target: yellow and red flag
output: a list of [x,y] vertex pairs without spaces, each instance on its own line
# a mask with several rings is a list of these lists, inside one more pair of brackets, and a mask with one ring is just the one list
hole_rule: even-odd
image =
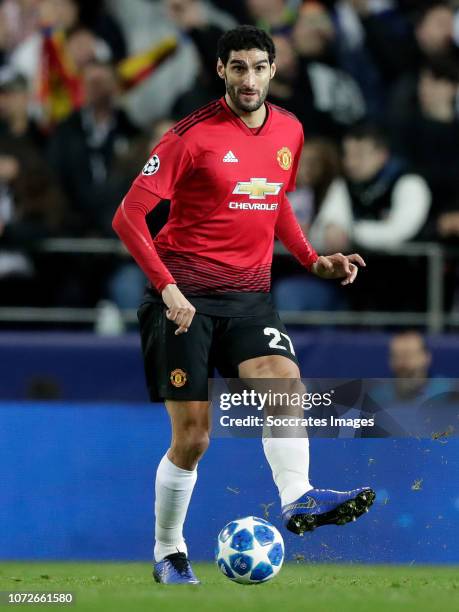
[[42,58],[41,56],[39,86],[38,90],[39,100],[43,109],[45,122],[52,126],[66,118],[72,111],[80,107],[83,102],[83,89],[81,80],[67,52],[65,42],[65,33],[60,30],[45,29],[43,33]]
[[178,46],[178,41],[174,36],[170,36],[157,43],[150,48],[134,55],[127,57],[118,64],[118,72],[122,86],[125,91],[131,89],[153,74],[161,64],[175,52]]
[[[42,52],[38,88],[38,98],[43,110],[43,123],[50,128],[63,120],[72,112],[82,106],[84,99],[83,85],[81,77],[73,63],[66,48],[65,31],[48,29],[43,30],[43,37]],[[136,86],[154,73],[160,65],[174,53],[179,45],[176,37],[170,36],[156,43],[150,48],[122,60],[116,67],[122,89],[125,92]]]

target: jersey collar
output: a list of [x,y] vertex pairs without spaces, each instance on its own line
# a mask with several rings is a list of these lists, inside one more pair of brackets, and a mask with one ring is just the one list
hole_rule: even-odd
[[249,136],[256,137],[265,134],[268,130],[271,122],[272,116],[272,110],[269,103],[265,102],[266,112],[266,116],[263,125],[259,129],[257,133],[252,132],[252,131],[244,122],[229,106],[226,101],[224,95],[220,100],[221,104],[232,122],[242,130],[245,134]]

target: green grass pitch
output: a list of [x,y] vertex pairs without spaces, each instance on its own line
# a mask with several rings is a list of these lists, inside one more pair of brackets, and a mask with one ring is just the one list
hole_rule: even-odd
[[203,583],[198,586],[174,587],[154,584],[151,577],[151,566],[147,563],[130,563],[0,562],[0,590],[19,592],[72,592],[76,596],[74,605],[0,605],[0,609],[67,609],[73,611],[93,610],[97,612],[174,612],[188,610],[195,612],[238,612],[242,610],[257,612],[277,611],[351,612],[444,611],[452,612],[459,609],[459,571],[457,567],[328,565],[302,563],[285,565],[278,576],[269,583],[251,586],[237,585],[228,580],[211,564],[194,564],[196,573]]

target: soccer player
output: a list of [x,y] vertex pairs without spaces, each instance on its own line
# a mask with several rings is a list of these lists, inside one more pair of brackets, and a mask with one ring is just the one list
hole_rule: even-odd
[[[199,583],[191,567],[182,531],[197,474],[197,464],[209,445],[210,410],[207,384],[215,366],[224,377],[300,379],[299,365],[284,325],[273,307],[270,295],[270,273],[275,235],[310,272],[322,278],[341,279],[344,286],[352,283],[364,262],[358,254],[318,256],[301,231],[285,193],[293,190],[303,139],[302,126],[292,114],[265,101],[275,70],[275,48],[268,34],[252,26],[240,26],[223,34],[218,45],[217,71],[226,88],[225,96],[188,115],[165,134],[116,212],[112,225],[151,283],[138,313],[147,380],[151,401],[164,401],[171,420],[172,443],[158,466],[155,487],[155,516],[154,579],[160,583],[193,584]],[[289,530],[299,534],[325,524],[343,524],[363,514],[373,502],[374,494],[368,487],[342,492],[312,488],[309,479],[309,449],[307,437],[289,438],[263,438],[264,451],[280,494],[284,523]],[[169,220],[153,241],[144,218],[163,198],[172,200]]]

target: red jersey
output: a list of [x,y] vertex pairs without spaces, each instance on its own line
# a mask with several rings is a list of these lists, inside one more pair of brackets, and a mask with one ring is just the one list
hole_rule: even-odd
[[[162,138],[118,210],[114,220],[115,229],[159,292],[169,283],[176,283],[185,295],[221,294],[235,292],[268,292],[270,288],[270,275],[275,234],[288,248],[307,268],[317,259],[317,255],[301,231],[286,196],[286,192],[294,190],[298,164],[303,144],[302,126],[293,114],[266,102],[267,115],[264,124],[255,130],[251,129],[233,112],[223,98],[199,109],[178,123]],[[172,200],[169,220],[153,241],[146,230],[145,215],[162,199]]]

